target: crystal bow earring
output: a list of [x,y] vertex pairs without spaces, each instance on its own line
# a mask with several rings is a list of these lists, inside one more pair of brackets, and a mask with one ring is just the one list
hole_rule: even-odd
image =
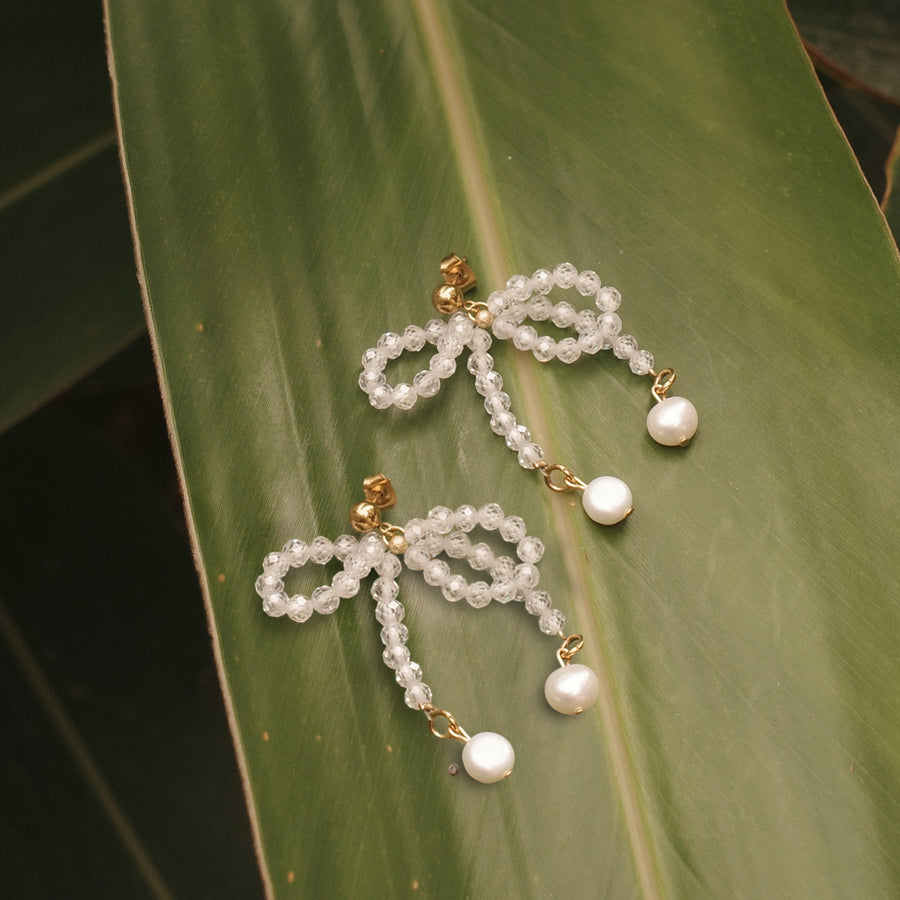
[[[268,616],[286,616],[299,623],[308,621],[315,612],[325,615],[337,611],[341,600],[357,596],[361,580],[374,571],[377,575],[370,588],[384,646],[383,659],[403,689],[406,706],[423,712],[433,735],[463,742],[462,760],[467,773],[477,781],[493,784],[511,773],[515,756],[511,743],[498,733],[482,732],[470,737],[451,713],[433,704],[431,688],[423,681],[422,668],[411,659],[407,642],[409,634],[396,580],[404,561],[409,569],[422,571],[426,583],[439,587],[447,601],[465,600],[474,608],[484,607],[494,600],[500,603],[519,602],[536,618],[542,633],[563,639],[556,655],[559,665],[545,681],[544,692],[549,705],[561,713],[575,716],[593,705],[599,694],[599,681],[591,668],[571,662],[584,643],[580,634],[565,635],[565,615],[553,607],[549,593],[537,589],[539,574],[537,565],[545,549],[540,539],[527,535],[524,521],[516,516],[507,516],[497,504],[430,509],[425,518],[414,518],[401,527],[382,521],[382,511],[395,505],[396,495],[390,481],[379,473],[364,480],[365,500],[352,506],[349,522],[362,538],[344,534],[332,541],[320,535],[308,543],[295,538],[263,559],[263,572],[254,585]],[[329,584],[316,587],[309,596],[286,593],[284,579],[290,569],[303,567],[309,561],[323,566],[335,557],[342,565]],[[477,527],[489,532],[497,531],[504,542],[515,545],[518,564],[511,556],[496,556],[486,542],[472,542],[469,534]],[[478,580],[470,583],[461,575],[453,572],[443,557],[466,560],[473,570],[488,572],[492,581]]]
[[[567,364],[607,348],[626,361],[635,374],[652,378],[651,394],[655,403],[647,417],[647,429],[655,441],[666,446],[686,446],[696,431],[699,419],[694,405],[686,398],[667,395],[677,377],[670,367],[655,372],[653,354],[640,348],[634,336],[621,333],[622,323],[617,311],[622,297],[616,288],[602,285],[596,271],[579,271],[569,263],[535,271],[531,276],[513,275],[504,290],[491,293],[485,304],[466,300],[465,295],[478,281],[466,259],[452,254],[440,263],[444,281],[433,293],[434,307],[449,319],[430,319],[424,327],[409,325],[401,333],[387,332],[363,356],[359,384],[375,409],[411,409],[419,399],[437,395],[442,380],[451,376],[464,349],[470,350],[467,365],[490,418],[490,426],[516,454],[520,467],[540,472],[547,486],[555,492],[580,491],[587,516],[600,524],[613,525],[627,517],[633,510],[631,490],[623,480],[605,474],[586,483],[561,463],[549,463],[528,429],[511,411],[511,400],[489,352],[492,342],[488,328],[498,340],[511,340],[519,350],[530,350],[538,361],[547,362],[555,357]],[[427,369],[419,372],[410,383],[388,384],[384,373],[388,362],[406,351],[420,351],[427,343],[437,347]],[[596,309],[578,310],[565,300],[554,304],[548,295],[555,288],[566,290],[574,287],[580,296],[593,298]],[[525,323],[526,319],[536,323],[549,320],[558,328],[575,332],[559,341]]]

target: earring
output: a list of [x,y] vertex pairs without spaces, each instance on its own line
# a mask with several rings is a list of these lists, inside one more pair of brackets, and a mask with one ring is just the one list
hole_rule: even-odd
[[[581,634],[565,635],[565,615],[553,607],[549,593],[536,589],[540,578],[537,566],[545,547],[538,538],[528,535],[522,518],[507,515],[493,502],[479,508],[464,505],[455,510],[439,506],[401,527],[382,521],[382,512],[396,503],[395,489],[384,475],[378,474],[364,480],[365,500],[351,507],[350,524],[363,538],[344,534],[332,541],[320,535],[308,543],[295,539],[263,558],[263,572],[254,585],[268,616],[286,616],[299,623],[308,621],[315,612],[325,615],[337,611],[341,600],[357,596],[361,580],[374,571],[378,577],[372,582],[371,591],[384,645],[383,660],[394,671],[408,707],[423,712],[434,736],[463,742],[462,761],[467,773],[477,781],[493,784],[511,773],[516,754],[507,738],[488,730],[470,737],[451,713],[433,704],[432,690],[423,680],[422,668],[410,658],[404,606],[398,601],[399,587],[396,579],[402,569],[401,557],[409,569],[422,571],[426,583],[439,587],[447,600],[457,602],[464,599],[474,608],[484,607],[493,600],[504,604],[516,601],[537,618],[542,633],[563,639],[556,654],[559,666],[545,681],[544,693],[549,704],[562,714],[577,715],[593,706],[599,694],[599,681],[591,668],[570,662],[584,644]],[[291,568],[301,568],[309,561],[323,566],[335,557],[342,565],[329,584],[317,587],[309,596],[286,593],[284,579]],[[508,556],[495,556],[488,543],[471,541],[469,535],[476,526],[487,532],[497,531],[503,541],[515,545],[518,562]],[[452,571],[443,557],[466,560],[473,571],[489,573],[491,581],[480,580],[470,583],[461,575]]]
[[[549,463],[528,429],[511,411],[511,400],[489,352],[492,342],[488,328],[498,340],[511,340],[519,350],[530,350],[538,361],[547,362],[556,357],[569,365],[583,356],[611,349],[616,357],[627,360],[633,373],[652,378],[651,394],[655,402],[646,419],[651,438],[665,446],[685,446],[696,432],[699,417],[693,404],[683,397],[667,396],[677,376],[671,367],[655,372],[653,354],[640,348],[634,336],[621,333],[622,323],[617,311],[622,297],[616,288],[602,285],[597,273],[589,270],[580,272],[570,263],[535,271],[532,276],[514,275],[507,282],[505,290],[491,293],[485,304],[464,299],[478,281],[466,259],[453,254],[441,261],[443,281],[431,298],[436,309],[450,318],[429,320],[424,327],[408,325],[402,333],[386,332],[363,356],[359,384],[375,409],[411,409],[419,399],[437,395],[442,380],[453,375],[464,348],[470,351],[466,366],[475,379],[476,390],[483,398],[492,431],[503,437],[523,468],[539,471],[548,487],[555,492],[580,491],[587,516],[602,525],[615,525],[633,511],[632,494],[625,481],[605,474],[586,483],[561,463]],[[419,372],[410,383],[388,384],[384,373],[388,362],[406,351],[420,351],[427,343],[437,347],[427,369]],[[555,288],[567,290],[574,286],[580,296],[593,297],[596,308],[579,310],[566,301],[554,304],[548,295]],[[575,331],[559,341],[524,323],[526,319],[536,323],[549,320],[560,329]]]

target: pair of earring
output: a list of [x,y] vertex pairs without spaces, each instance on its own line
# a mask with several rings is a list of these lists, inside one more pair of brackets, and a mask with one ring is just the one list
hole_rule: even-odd
[[[452,253],[441,261],[443,283],[432,293],[433,306],[448,319],[431,319],[422,327],[410,324],[401,332],[386,332],[363,355],[359,384],[374,408],[410,410],[419,400],[437,395],[442,381],[456,373],[457,361],[464,349],[470,350],[466,365],[490,419],[490,426],[516,454],[520,467],[541,473],[547,486],[555,492],[580,491],[585,512],[595,522],[610,526],[622,521],[633,511],[632,491],[623,480],[606,474],[585,483],[563,464],[549,463],[527,427],[512,413],[510,395],[503,390],[503,380],[489,352],[493,338],[512,341],[519,350],[530,350],[537,360],[545,363],[556,358],[567,365],[610,348],[615,356],[627,361],[633,374],[652,378],[651,395],[655,403],[647,415],[647,428],[654,441],[666,446],[686,446],[698,428],[697,408],[686,398],[668,395],[677,375],[671,367],[654,371],[654,356],[623,330],[618,310],[622,299],[618,289],[603,284],[594,270],[579,271],[567,261],[552,270],[540,268],[530,276],[512,275],[504,290],[491,293],[484,304],[465,299],[465,294],[477,285],[477,277],[465,258]],[[419,371],[410,383],[389,384],[384,373],[388,363],[406,351],[421,351],[427,343],[437,348],[426,369]],[[549,296],[554,289],[574,289],[581,297],[592,298],[594,307],[579,310],[565,300],[554,304]],[[528,321],[535,323],[547,322],[574,333],[557,341],[551,334],[540,334]]]
[[[319,535],[308,543],[295,538],[263,559],[263,572],[255,583],[266,614],[305,623],[316,613],[324,615],[336,612],[342,600],[358,595],[361,581],[374,571],[377,576],[370,587],[384,647],[383,660],[394,672],[407,706],[423,713],[434,736],[463,742],[462,763],[471,778],[486,784],[500,781],[511,773],[516,755],[508,739],[489,730],[470,736],[451,713],[433,703],[432,689],[424,682],[422,669],[411,657],[407,643],[409,633],[396,579],[403,567],[422,573],[426,583],[438,587],[447,600],[481,608],[493,601],[505,604],[516,601],[537,619],[542,633],[562,640],[555,654],[559,665],[545,680],[544,693],[549,705],[563,714],[578,715],[596,702],[600,688],[597,676],[589,667],[571,662],[584,643],[580,634],[566,634],[564,613],[553,607],[550,593],[538,588],[540,574],[537,566],[545,550],[539,538],[528,534],[522,518],[505,514],[497,503],[452,509],[440,505],[398,527],[383,520],[382,511],[395,506],[396,494],[391,482],[381,473],[364,480],[364,499],[350,509],[350,525],[362,538],[344,534],[332,540]],[[287,593],[284,579],[291,569],[311,563],[323,565],[335,558],[343,565],[328,584],[317,587],[308,595]],[[504,542],[515,546],[516,557],[495,554],[487,542],[473,542],[470,535],[476,528],[497,533]],[[465,560],[474,572],[485,572],[492,579],[469,582],[440,557]]]

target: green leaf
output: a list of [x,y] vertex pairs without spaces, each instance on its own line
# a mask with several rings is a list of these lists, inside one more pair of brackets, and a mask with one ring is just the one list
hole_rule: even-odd
[[[891,896],[898,888],[898,760],[896,558],[898,519],[892,493],[898,412],[893,383],[900,275],[892,240],[825,102],[782,4],[638,3],[624,9],[385,2],[377,7],[108,2],[109,36],[128,186],[161,382],[267,882],[277,896],[395,896],[417,888],[435,896]],[[599,706],[573,722],[548,710],[540,694],[555,648],[520,607],[451,607],[414,572],[400,578],[412,649],[440,703],[471,732],[489,728],[509,736],[519,754],[512,778],[490,788],[446,772],[460,748],[433,740],[384,667],[368,593],[302,625],[264,616],[251,589],[263,555],[293,537],[338,536],[365,475],[384,469],[401,495],[392,522],[424,514],[430,506],[497,501],[547,543],[541,581],[588,641],[584,655],[602,676]],[[497,341],[496,358],[517,412],[547,451],[586,479],[610,471],[630,482],[638,509],[625,526],[606,531],[586,520],[569,496],[550,495],[493,434],[465,371],[448,380],[438,396],[409,413],[373,411],[356,385],[360,355],[383,332],[426,321],[442,254],[468,253],[481,278],[480,299],[511,275],[568,259],[622,290],[625,328],[680,374],[678,389],[699,407],[701,431],[687,452],[656,447],[645,433],[646,385],[610,354],[544,367]],[[287,587],[307,593],[334,573],[308,566]],[[394,382],[416,371],[406,358],[389,371]]]

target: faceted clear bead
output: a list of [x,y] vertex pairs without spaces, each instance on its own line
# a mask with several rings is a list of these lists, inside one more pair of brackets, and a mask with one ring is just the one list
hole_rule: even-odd
[[333,556],[340,561],[344,561],[348,555],[354,552],[358,547],[357,541],[350,535],[343,534],[337,537],[333,543]]
[[518,516],[507,516],[499,527],[499,531],[502,538],[506,541],[512,543],[518,543],[527,534],[526,524],[522,518]]
[[615,312],[609,312],[602,315],[599,320],[599,329],[602,336],[611,342],[621,331],[622,325],[621,319]]
[[492,342],[489,332],[483,328],[475,328],[467,343],[471,350],[475,352],[485,352],[490,349]]
[[416,392],[419,396],[428,398],[437,394],[440,388],[440,378],[432,370],[423,370],[416,374],[413,380],[413,386]]
[[279,577],[283,576],[290,568],[288,560],[280,552],[274,551],[266,555],[263,561],[263,572],[274,574]]
[[387,667],[396,670],[410,663],[410,650],[402,643],[395,643],[387,645],[383,653],[383,661]]
[[548,294],[553,286],[553,274],[548,270],[544,268],[539,268],[531,275],[531,288],[534,293],[542,295]]
[[518,425],[506,434],[505,442],[508,448],[517,452],[526,443],[531,440],[531,434],[528,428],[522,425]]
[[574,285],[578,275],[578,270],[571,263],[565,262],[555,267],[553,271],[554,279],[556,285],[564,289],[568,289]]
[[493,368],[494,361],[492,357],[486,352],[477,351],[470,354],[467,364],[467,368],[470,373],[477,376],[490,372]]
[[344,561],[344,569],[352,578],[361,579],[368,575],[372,567],[363,555],[358,551],[347,556]]
[[453,510],[444,506],[436,506],[428,512],[426,520],[429,526],[429,530],[438,534],[446,534],[450,532],[454,526],[455,522],[455,514]]
[[615,287],[607,286],[600,289],[598,293],[595,301],[597,308],[602,312],[613,312],[620,307],[621,299],[621,294]]
[[394,553],[387,552],[377,566],[376,570],[380,576],[387,578],[395,578],[402,572],[402,565],[400,560]]
[[581,351],[586,354],[592,355],[603,349],[605,342],[603,337],[599,331],[594,331],[581,334],[578,340],[578,344]]
[[[471,336],[475,328],[473,323],[466,312],[457,312],[451,316],[448,322],[448,333],[452,334],[460,343],[460,352]],[[437,346],[440,347],[440,341]]]
[[526,536],[521,539],[517,546],[517,557],[524,562],[533,564],[538,562],[543,556],[545,551],[545,547],[543,543],[539,538],[532,536]]
[[554,308],[551,318],[552,322],[558,327],[563,328],[571,326],[576,320],[578,316],[578,311],[569,303],[564,301],[557,304]]
[[529,563],[522,563],[515,568],[514,580],[519,590],[529,590],[535,588],[539,582],[540,574],[536,565]]
[[312,602],[308,597],[301,595],[293,595],[288,601],[286,608],[286,612],[289,618],[296,622],[301,623],[305,622],[312,616],[314,609]]
[[361,357],[362,364],[365,369],[374,369],[383,371],[387,363],[387,356],[384,350],[376,348],[368,348]]
[[551,610],[552,599],[548,592],[541,590],[537,590],[526,596],[525,603],[525,607],[528,613],[538,616],[543,615]]
[[409,686],[406,690],[404,696],[404,701],[407,706],[415,710],[420,710],[424,705],[432,703],[432,691],[428,685],[420,682]]
[[423,567],[423,576],[428,584],[437,586],[441,586],[446,583],[450,575],[449,565],[442,560],[432,559]]
[[598,315],[594,310],[586,309],[579,312],[574,324],[575,330],[578,334],[582,334],[598,330]]
[[315,589],[311,595],[311,599],[314,609],[319,613],[325,615],[333,613],[339,606],[340,598],[336,590],[329,586],[324,585]]
[[265,598],[274,593],[283,590],[283,582],[279,576],[273,573],[265,573],[258,577],[255,583],[255,590],[260,597]]
[[492,324],[492,330],[495,337],[501,340],[508,340],[513,337],[518,325],[512,317],[503,315],[495,318]]
[[393,332],[386,332],[377,340],[377,349],[382,350],[388,359],[394,359],[402,354],[404,347],[404,341],[400,334]]
[[513,579],[516,566],[516,562],[511,557],[505,556],[500,556],[495,559],[490,571],[493,578],[498,579],[511,580]]
[[427,552],[431,558],[438,555],[443,551],[444,543],[444,535],[435,533],[430,529],[423,539],[419,543],[419,547]]
[[534,346],[532,350],[534,357],[540,362],[548,362],[555,357],[557,347],[556,342],[552,337],[544,335],[540,337]]
[[387,551],[381,536],[373,532],[364,536],[359,543],[358,552],[361,558],[369,564],[370,568],[375,566],[385,555]]
[[494,433],[504,436],[517,427],[517,421],[515,415],[506,409],[491,417],[490,426]]
[[457,365],[454,357],[447,356],[439,354],[435,354],[429,362],[429,367],[432,372],[440,378],[443,379],[450,377],[455,373]]
[[468,584],[465,578],[457,574],[451,574],[442,587],[443,596],[449,601],[454,602],[464,599],[467,592]]
[[575,287],[582,296],[591,296],[596,294],[601,288],[601,281],[599,276],[594,270],[585,270],[580,272],[576,280]]
[[330,561],[334,553],[333,542],[322,536],[317,536],[311,543],[309,547],[309,557],[312,562],[322,565]]
[[617,338],[613,344],[613,352],[616,357],[620,359],[629,359],[639,350],[637,340],[631,334],[622,334]]
[[532,299],[529,305],[528,312],[528,316],[534,321],[538,322],[550,319],[553,314],[555,307],[548,297],[544,296],[540,296]]
[[477,571],[488,570],[494,565],[494,555],[489,545],[485,543],[478,543],[473,545],[469,557],[469,564],[472,569]]
[[563,631],[565,627],[565,617],[563,613],[555,609],[551,609],[541,615],[539,619],[539,627],[542,632],[549,635],[557,634]]
[[425,519],[419,518],[413,518],[404,527],[405,535],[410,544],[414,544],[423,538],[430,531],[430,525]]
[[469,585],[466,595],[466,600],[468,604],[474,608],[482,608],[490,603],[492,597],[491,588],[489,584],[483,581],[477,581]]
[[629,361],[629,365],[632,372],[638,375],[646,375],[653,369],[654,361],[653,354],[646,350],[640,350],[633,355]]
[[425,335],[426,341],[431,344],[436,344],[441,335],[445,333],[446,329],[446,321],[439,319],[430,319],[423,328]]
[[478,523],[478,510],[473,506],[466,504],[457,508],[456,515],[457,527],[464,532],[470,532]]
[[514,581],[510,579],[495,580],[491,587],[491,591],[492,599],[502,604],[508,603],[512,601],[516,598],[518,591],[517,587]]
[[306,542],[296,539],[291,539],[282,547],[282,553],[288,561],[290,566],[295,567],[301,567],[306,563],[309,557],[309,549]]
[[402,334],[404,348],[409,351],[416,352],[422,349],[426,342],[425,330],[419,326],[413,325],[409,325],[404,330]]
[[455,334],[447,331],[438,339],[436,346],[439,354],[456,358],[462,351],[464,344]]
[[385,383],[386,379],[383,373],[374,369],[363,369],[359,376],[358,381],[359,386],[364,392],[369,393],[376,387]]
[[535,443],[528,443],[518,451],[518,461],[520,466],[529,469],[534,468],[536,463],[543,459],[543,452],[540,446]]
[[504,519],[504,513],[499,504],[493,503],[489,503],[482,506],[479,511],[479,521],[482,527],[487,530],[495,530],[499,528]]
[[359,580],[354,578],[345,571],[342,571],[335,574],[332,579],[332,586],[337,594],[342,599],[347,599],[356,595],[359,589]]
[[467,534],[461,531],[456,531],[449,535],[445,542],[444,551],[449,558],[460,559],[468,557],[471,550],[471,542]]
[[509,302],[506,292],[500,291],[495,291],[490,293],[485,302],[490,312],[496,317],[500,316],[506,308]]
[[476,376],[475,382],[476,390],[480,395],[485,396],[501,391],[503,386],[503,380],[501,375],[497,371],[492,371]]
[[399,667],[396,671],[396,679],[399,684],[405,687],[421,682],[423,673],[421,667],[415,662],[410,662]]
[[506,284],[506,289],[509,296],[516,300],[521,301],[527,300],[530,293],[529,279],[523,275],[517,274],[510,277]]
[[372,598],[379,602],[396,599],[399,594],[399,586],[393,578],[383,576],[378,578],[372,583],[371,590]]
[[375,386],[369,393],[369,399],[370,405],[377,409],[387,409],[391,407],[393,403],[393,389],[384,382]]
[[403,606],[397,599],[379,601],[376,606],[375,615],[378,622],[383,626],[387,626],[391,624],[400,623],[404,616],[405,611]]
[[284,615],[287,610],[287,606],[289,599],[283,591],[276,591],[263,599],[262,607],[266,614],[275,617]]
[[485,399],[484,404],[486,410],[491,416],[495,416],[504,411],[510,410],[511,400],[508,394],[502,391],[491,395]]
[[528,325],[522,325],[517,327],[513,335],[513,343],[516,348],[522,350],[529,350],[534,347],[539,337],[536,329]]
[[402,410],[409,410],[414,406],[418,398],[418,394],[415,388],[409,383],[402,382],[396,385],[393,390],[393,405]]
[[409,635],[407,627],[401,623],[392,623],[382,628],[380,635],[383,644],[387,645],[396,644],[405,644]]
[[561,362],[568,364],[573,363],[579,359],[582,352],[582,349],[579,343],[579,339],[571,337],[567,337],[558,342],[557,347],[557,356]]

